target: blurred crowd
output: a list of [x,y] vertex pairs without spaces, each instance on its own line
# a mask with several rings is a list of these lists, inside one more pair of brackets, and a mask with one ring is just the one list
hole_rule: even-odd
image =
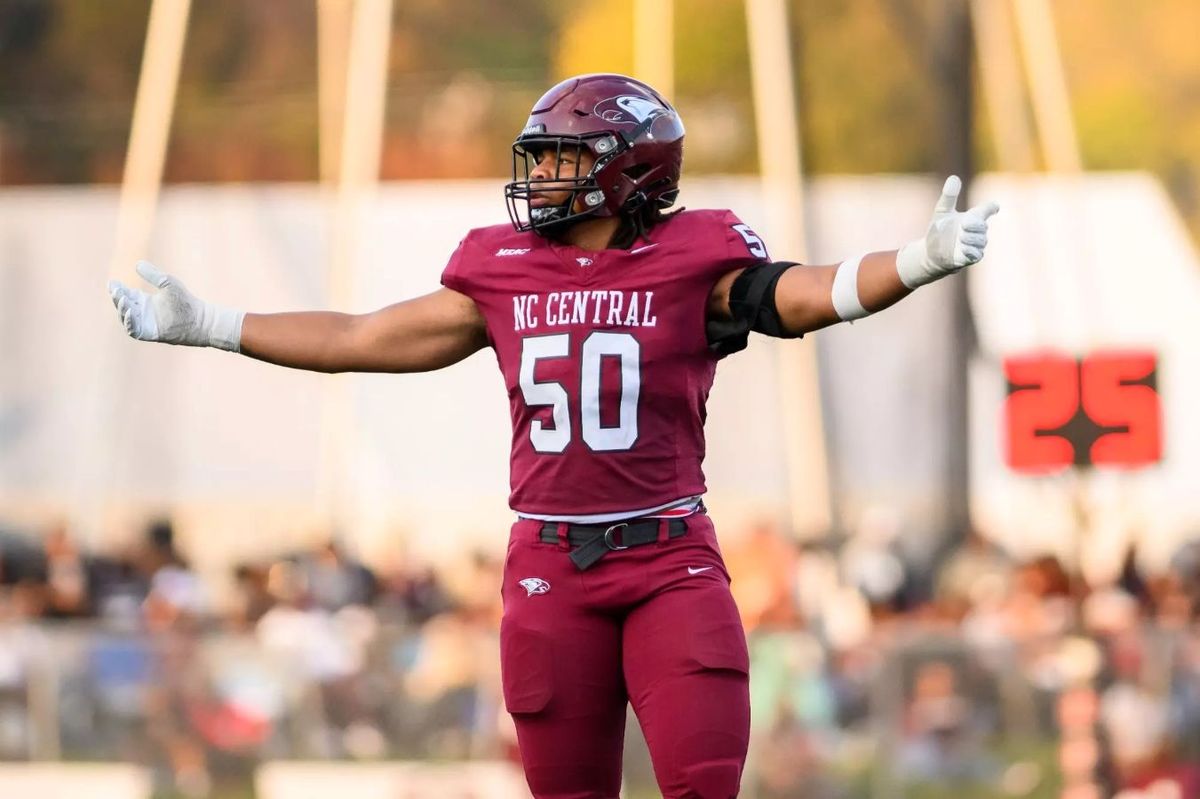
[[850,796],[1039,796],[1078,799],[1157,797],[1200,799],[1200,538],[1180,547],[1165,570],[1149,571],[1133,546],[1113,575],[1089,582],[1049,554],[1018,561],[974,532],[925,566],[905,557],[904,540],[885,525],[866,524],[852,540],[790,546],[768,526],[757,530],[729,556],[734,592],[751,633],[754,778],[760,799]]
[[[767,523],[730,537],[724,552],[751,643],[754,742],[745,785],[750,799],[941,795],[949,785],[962,796],[1200,797],[1200,539],[1181,547],[1166,569],[1147,571],[1133,549],[1113,578],[1090,583],[1049,555],[1019,561],[974,533],[923,564],[906,554],[900,537],[869,526],[849,540],[795,543]],[[0,534],[0,759],[120,759],[147,764],[168,796],[213,796],[224,783],[246,782],[258,763],[272,758],[415,759],[517,758],[515,742],[499,698],[497,638],[501,563],[479,551],[444,570],[416,563],[365,564],[334,542],[235,567],[221,587],[192,568],[168,521],[157,521],[122,554],[85,552],[61,524],[34,535]],[[627,780],[636,787],[640,770],[632,763]]]
[[471,553],[448,581],[430,565],[400,564],[373,570],[333,542],[259,562],[237,564],[223,586],[204,579],[178,547],[170,521],[152,522],[136,544],[120,554],[84,552],[63,525],[55,526],[40,536],[0,535],[0,759],[118,759],[152,766],[162,795],[209,796],[222,781],[244,784],[258,763],[269,758],[467,758],[510,754],[516,750],[498,703],[498,644],[500,564],[484,552]]

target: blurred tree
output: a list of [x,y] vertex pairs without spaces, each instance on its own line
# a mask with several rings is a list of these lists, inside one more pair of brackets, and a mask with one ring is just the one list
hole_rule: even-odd
[[[749,57],[743,4],[726,0],[675,0],[675,36],[674,49],[677,97],[671,98],[683,117],[688,130],[688,154],[684,165],[689,172],[743,172],[755,169],[753,104],[750,96]],[[588,0],[559,13],[561,28],[554,56],[554,79],[590,72],[634,73],[633,50],[634,0]]]
[[203,0],[192,5],[165,179],[169,181],[282,180],[312,180],[317,178],[316,3],[293,0]]
[[0,4],[0,60],[15,51],[28,50],[38,45],[50,22],[51,7],[37,0],[8,0],[4,4]]
[[[497,175],[508,172],[507,147],[531,103],[554,78],[587,70],[632,70],[632,0],[512,0],[501,4],[470,0],[408,0],[395,6],[383,169],[388,178]],[[0,175],[6,183],[119,181],[150,0],[0,0]],[[194,4],[167,167],[168,181],[313,179],[316,175],[315,2],[311,0],[206,0]],[[938,82],[928,45],[941,0],[791,0],[799,106],[804,126],[805,166],[810,173],[940,171]],[[1094,169],[1148,168],[1163,178],[1196,231],[1200,232],[1200,52],[1193,42],[1200,18],[1197,0],[1054,0],[1056,18],[1085,165]],[[688,172],[745,172],[757,169],[743,3],[732,0],[675,0],[677,102],[689,126]],[[982,169],[991,163],[986,115],[974,141]]]
[[480,3],[473,0],[413,0],[396,4],[382,172],[385,178],[443,178],[507,175],[511,167],[510,146],[529,109],[549,79],[549,66],[557,32],[557,5],[547,0],[510,0],[504,3]]
[[133,98],[150,0],[110,0],[104,3],[83,3],[66,0],[0,0],[0,120],[6,132],[2,170],[6,182],[71,182],[92,179],[97,164],[115,158],[118,176],[130,125]]
[[933,27],[926,18],[929,2],[899,6],[894,0],[832,0],[793,2],[800,34],[799,85],[801,94],[807,170],[814,173],[926,172],[936,171],[939,139],[936,88],[928,53]]
[[1200,26],[1200,4],[1192,0],[1157,0],[1153,3],[1139,3],[1126,0],[1058,0],[1055,6],[1066,71],[1085,166],[1090,169],[1149,169],[1162,177],[1195,232],[1200,237],[1200,49],[1195,45]]
[[[895,0],[824,0],[817,2],[792,1],[791,17],[796,43],[797,98],[804,127],[805,169],[812,172],[932,171],[931,114],[935,94],[923,67],[923,40],[907,45],[885,7]],[[688,166],[697,172],[757,170],[744,3],[725,0],[675,0],[677,104],[689,128]],[[589,0],[565,14],[554,67],[557,77],[592,71],[632,71],[633,0]]]

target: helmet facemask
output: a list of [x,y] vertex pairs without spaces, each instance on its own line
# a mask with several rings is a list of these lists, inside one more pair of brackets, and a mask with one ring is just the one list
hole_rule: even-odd
[[[513,145],[513,180],[505,187],[505,195],[511,220],[518,231],[532,231],[544,236],[552,236],[584,218],[597,215],[606,215],[605,196],[596,176],[617,152],[618,148],[612,135],[588,136],[522,136]],[[554,152],[555,176],[546,178],[530,178],[531,173],[548,150]],[[566,196],[562,202],[554,205],[534,205],[540,194],[564,192]],[[584,152],[595,159],[591,168],[585,175],[579,172]],[[565,154],[574,161],[574,168],[563,166],[562,159]]]

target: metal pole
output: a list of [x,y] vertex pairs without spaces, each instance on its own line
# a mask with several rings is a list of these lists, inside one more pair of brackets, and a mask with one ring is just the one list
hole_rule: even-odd
[[[363,214],[378,183],[383,132],[392,9],[392,0],[356,0],[351,24],[345,96],[345,111],[331,243],[331,258],[327,284],[328,302],[332,308],[344,310],[352,303],[352,270],[355,264]],[[347,473],[354,445],[350,388],[345,375],[327,377],[323,401],[320,478],[317,507],[332,533],[335,524],[345,521],[349,508]]]
[[1039,130],[1047,166],[1051,171],[1073,174],[1082,172],[1082,162],[1078,144],[1052,12],[1046,0],[1015,0],[1014,9],[1029,81],[1035,120]]
[[635,0],[634,13],[634,76],[654,87],[665,97],[673,101],[674,93],[674,0]]
[[[114,250],[108,266],[109,276],[128,275],[137,259],[147,254],[156,212],[190,9],[190,0],[152,0],[119,201]],[[118,372],[124,359],[110,347],[101,347],[95,359],[88,363],[89,375],[87,384],[95,389],[84,397],[81,412],[94,433],[81,447],[76,461],[72,526],[88,545],[95,545],[102,527],[104,505],[113,480],[113,458],[120,432],[115,422],[118,404]],[[112,311],[97,301],[95,308],[111,324]]]
[[[975,170],[972,146],[973,134],[972,33],[969,9],[958,0],[942,0],[939,27],[934,29],[934,60],[936,80],[939,86],[939,129],[945,133],[940,149],[939,175],[956,174],[961,177],[968,197]],[[969,447],[968,376],[970,359],[975,349],[975,330],[970,311],[967,279],[961,275],[950,279],[952,287],[952,337],[949,348],[949,391],[946,422],[950,428],[945,463],[945,483],[947,490],[946,536],[939,544],[957,540],[966,533],[970,525],[969,502],[970,481],[969,468]]]
[[132,126],[121,191],[117,225],[116,247],[110,270],[111,274],[129,273],[136,259],[145,254],[153,225],[171,124],[191,0],[152,0],[145,47],[133,113]]
[[[797,116],[789,28],[784,0],[745,0],[761,179],[769,228],[776,252],[787,258],[804,261],[807,250],[800,130]],[[788,505],[793,536],[811,538],[827,534],[831,525],[828,475],[815,343],[810,340],[794,341],[776,341],[784,447],[788,472]]]
[[971,17],[977,49],[977,63],[980,71],[981,83],[995,142],[998,163],[1002,171],[1030,172],[1035,168],[1034,149],[1022,85],[1022,77],[1013,47],[1014,33],[1007,0],[971,0]]
[[323,182],[335,182],[338,178],[344,127],[350,28],[353,0],[317,0],[318,50],[319,175]]

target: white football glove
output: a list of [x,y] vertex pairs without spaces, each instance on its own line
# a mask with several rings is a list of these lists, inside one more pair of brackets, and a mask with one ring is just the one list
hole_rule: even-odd
[[136,267],[137,274],[160,290],[150,293],[129,287],[112,279],[108,284],[109,293],[128,334],[138,340],[193,346],[209,346],[236,352],[240,351],[241,328],[245,313],[202,301],[193,296],[177,278],[160,272],[150,262],[140,261]]
[[999,204],[992,202],[961,212],[955,211],[962,184],[957,176],[952,175],[946,180],[940,197],[935,207],[931,223],[924,238],[913,241],[901,248],[897,256],[897,267],[902,283],[911,290],[981,261],[987,244],[988,219],[999,211]]

